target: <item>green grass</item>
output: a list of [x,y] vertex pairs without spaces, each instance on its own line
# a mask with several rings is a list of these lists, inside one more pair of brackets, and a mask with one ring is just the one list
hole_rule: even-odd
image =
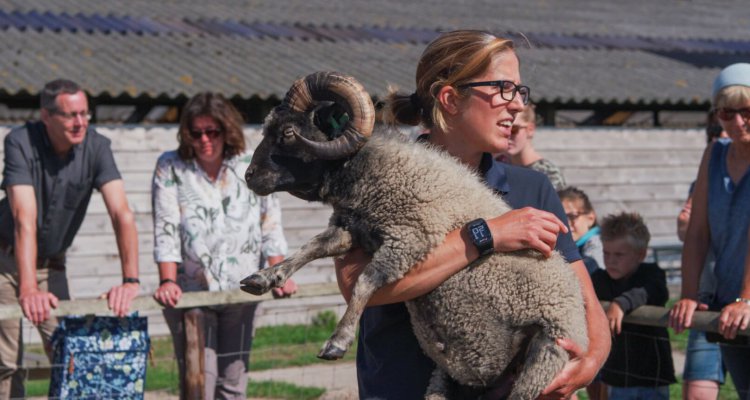
[[[330,362],[321,360],[316,357],[320,347],[333,331],[338,319],[333,312],[328,311],[317,314],[310,325],[284,325],[258,328],[253,343],[249,368],[253,371]],[[172,393],[177,393],[178,381],[178,373],[173,350],[171,338],[152,338],[153,363],[147,367],[146,391],[167,390]],[[302,400],[317,398],[325,392],[323,388],[307,387],[299,387],[291,384],[275,382],[251,382],[248,386],[248,396]],[[48,392],[49,380],[33,380],[27,382],[27,396],[45,396]],[[356,343],[347,353],[343,361],[354,360],[356,352]],[[30,352],[43,353],[40,346],[28,346],[25,351]]]

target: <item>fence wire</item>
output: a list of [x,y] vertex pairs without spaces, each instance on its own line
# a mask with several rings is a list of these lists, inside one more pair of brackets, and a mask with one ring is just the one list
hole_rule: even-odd
[[[265,322],[253,330],[254,339],[250,354],[250,397],[267,398],[313,399],[325,392],[339,391],[345,393],[334,398],[343,399],[347,398],[356,399],[356,377],[352,360],[357,348],[350,349],[347,361],[334,363],[327,362],[310,366],[323,342],[332,331],[338,317],[334,312],[321,314],[320,307],[310,306],[307,310],[276,308],[256,317],[256,321],[261,319]],[[178,368],[172,347],[171,339],[167,336],[153,336],[152,341],[152,353],[149,359],[148,372],[145,384],[147,399],[176,399],[179,385]],[[46,358],[40,345],[28,344],[33,342],[35,327],[24,323],[23,334],[27,356],[23,366],[27,373],[26,383],[30,394],[46,398],[46,392],[39,388],[46,380],[30,379],[51,366],[45,362]],[[658,326],[663,324],[663,314],[668,310],[655,307],[644,310],[635,310],[630,317],[647,325]],[[687,343],[687,335],[672,335],[671,339],[646,336],[656,341],[670,341],[675,360],[683,357]],[[719,387],[718,399],[740,399],[727,373],[727,383]],[[672,384],[671,388],[671,399],[681,399],[681,384]],[[248,354],[243,350],[218,354],[219,358]],[[289,325],[291,313],[307,323]],[[682,362],[675,362],[675,372],[678,377],[682,374]],[[625,331],[622,335],[641,336],[645,335]],[[631,378],[643,378],[636,373],[629,372]],[[579,398],[586,398],[585,391],[579,391]],[[280,396],[279,385],[287,384]],[[670,362],[658,358],[657,363]],[[747,345],[732,347],[747,349]],[[216,335],[209,330],[206,336]],[[638,349],[642,351],[654,351],[651,349]],[[120,398],[133,398],[125,395]]]

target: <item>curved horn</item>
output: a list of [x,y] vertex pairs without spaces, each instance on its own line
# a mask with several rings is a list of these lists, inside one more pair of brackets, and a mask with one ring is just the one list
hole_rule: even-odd
[[284,102],[292,110],[298,112],[310,112],[319,101],[334,101],[343,107],[350,116],[350,121],[341,136],[328,142],[316,142],[298,135],[299,140],[317,157],[325,159],[339,159],[355,153],[366,141],[373,131],[375,113],[371,98],[364,88],[357,80],[350,76],[334,72],[318,72],[296,81],[285,97]]

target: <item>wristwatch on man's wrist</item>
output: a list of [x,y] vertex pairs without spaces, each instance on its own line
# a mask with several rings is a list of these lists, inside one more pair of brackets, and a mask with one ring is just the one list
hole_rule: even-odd
[[480,257],[490,254],[494,252],[494,244],[491,232],[485,220],[481,218],[479,218],[470,222],[466,225],[469,235],[473,243],[479,251]]

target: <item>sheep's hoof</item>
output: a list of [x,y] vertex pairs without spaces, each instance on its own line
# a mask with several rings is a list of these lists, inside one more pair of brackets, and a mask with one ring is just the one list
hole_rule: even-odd
[[327,341],[319,353],[318,358],[329,360],[337,360],[342,358],[346,352],[346,349],[337,346],[331,342]]
[[244,291],[250,293],[254,295],[261,295],[267,292],[271,289],[271,283],[265,276],[256,273],[251,275],[244,279],[240,283],[240,288]]

